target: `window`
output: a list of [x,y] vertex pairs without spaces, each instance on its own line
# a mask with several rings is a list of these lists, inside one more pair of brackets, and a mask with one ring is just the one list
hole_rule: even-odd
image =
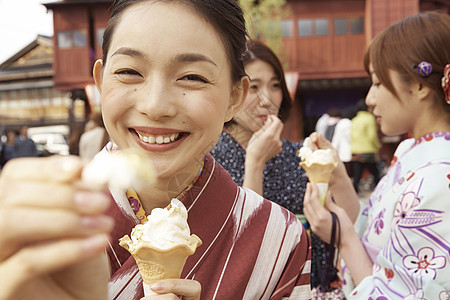
[[293,20],[282,20],[280,24],[281,25],[281,29],[282,37],[290,37],[294,36],[294,25]]
[[87,34],[85,30],[76,30],[74,31],[64,31],[58,32],[57,36],[57,40],[58,48],[65,49],[63,48],[82,47],[86,47],[87,45]]
[[103,42],[103,36],[105,29],[106,28],[99,28],[98,30],[97,28],[96,34],[97,42],[97,46],[101,46]]
[[71,32],[67,31],[61,31],[63,32],[58,32],[57,39],[58,39],[57,44],[58,42],[58,48],[64,49],[65,48],[70,48],[72,44],[71,39]]
[[87,43],[87,34],[85,30],[77,30],[73,32],[73,46],[76,47],[86,47]]
[[339,19],[334,19],[334,34],[337,35],[343,35],[347,34],[347,19],[343,18],[337,18]]
[[306,19],[302,19],[298,20],[298,28],[299,36],[311,36],[312,34],[312,20]]
[[351,25],[351,33],[354,34],[360,34],[364,33],[364,19],[361,17],[357,18],[352,18],[350,19]]
[[321,36],[328,35],[328,20],[326,19],[316,19],[315,22],[315,34]]

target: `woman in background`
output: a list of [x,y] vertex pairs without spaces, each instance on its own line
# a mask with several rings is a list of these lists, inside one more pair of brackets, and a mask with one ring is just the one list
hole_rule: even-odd
[[[283,128],[283,122],[287,120],[292,105],[291,98],[288,91],[282,66],[278,58],[270,48],[260,41],[247,41],[247,49],[243,59],[245,71],[250,78],[250,89],[244,104],[231,121],[225,124],[224,130],[217,144],[210,153],[231,175],[233,179],[237,184],[251,189],[268,199],[286,208],[298,216],[303,215],[303,201],[306,184],[308,180],[303,169],[299,165],[300,159],[296,153],[301,145],[280,138]],[[312,254],[311,283],[313,287],[321,286],[330,289],[329,282],[337,280],[336,271],[326,267],[331,264],[327,260],[327,251],[323,242],[312,233]]]

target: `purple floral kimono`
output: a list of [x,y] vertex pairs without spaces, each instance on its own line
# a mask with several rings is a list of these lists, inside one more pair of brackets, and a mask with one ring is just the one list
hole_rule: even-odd
[[355,225],[367,252],[374,264],[372,275],[364,279],[355,288],[348,271],[344,265],[344,290],[348,299],[450,299],[450,132],[429,134],[416,141],[412,139],[406,140],[399,145],[387,174],[379,183],[370,198],[368,207],[363,207]]

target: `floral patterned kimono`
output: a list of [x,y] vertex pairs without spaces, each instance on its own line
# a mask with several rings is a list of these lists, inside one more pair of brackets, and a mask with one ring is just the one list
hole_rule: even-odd
[[406,140],[399,145],[387,174],[380,182],[370,198],[368,207],[362,208],[360,216],[355,224],[356,231],[362,234],[361,240],[373,264],[372,276],[365,277],[355,289],[348,270],[344,265],[344,288],[348,299],[450,299],[450,132],[428,134],[416,141],[412,139]]

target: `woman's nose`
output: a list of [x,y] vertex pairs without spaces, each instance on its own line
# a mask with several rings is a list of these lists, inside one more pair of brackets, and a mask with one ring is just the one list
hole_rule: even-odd
[[270,97],[268,93],[264,91],[260,91],[258,94],[259,104],[260,106],[264,107],[268,107],[272,104],[271,103]]
[[366,96],[365,101],[368,107],[369,106],[375,106],[376,104],[376,92],[374,87],[370,87],[370,88]]
[[158,120],[165,117],[173,117],[176,113],[176,106],[177,100],[174,94],[167,87],[163,82],[152,81],[145,86],[139,94],[136,105],[136,109],[143,114],[147,115],[150,119],[154,120]]

